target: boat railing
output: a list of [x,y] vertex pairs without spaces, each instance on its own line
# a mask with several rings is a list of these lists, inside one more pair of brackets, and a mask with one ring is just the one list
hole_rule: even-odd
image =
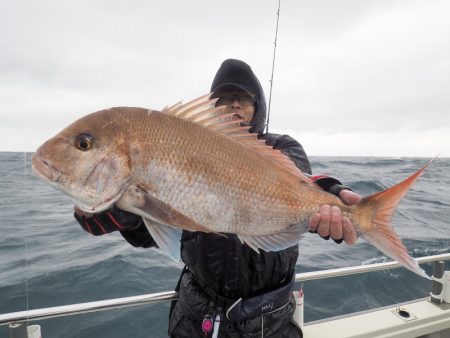
[[[128,297],[110,299],[98,301],[52,307],[0,314],[0,326],[3,325],[47,319],[56,317],[80,314],[99,311],[103,311],[126,307],[138,306],[173,300],[177,299],[177,294],[173,291],[154,293]],[[395,261],[386,262],[355,266],[317,271],[298,273],[295,277],[295,282],[300,282],[365,273],[375,271],[392,269],[402,267],[399,263]],[[450,260],[450,253],[443,254],[416,258],[416,261],[420,264]]]

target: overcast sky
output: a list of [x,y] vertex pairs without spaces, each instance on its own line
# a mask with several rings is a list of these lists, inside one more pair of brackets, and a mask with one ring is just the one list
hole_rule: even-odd
[[[33,151],[43,142],[79,117],[91,112],[114,106],[138,106],[155,109],[183,100],[190,100],[208,92],[215,73],[225,58],[239,58],[249,63],[261,81],[268,100],[278,1],[219,1],[179,0],[175,1],[47,0],[32,1],[0,0],[0,131],[2,136],[0,151]],[[281,7],[270,124],[270,131],[290,134],[300,141],[309,155],[403,156],[450,156],[450,1],[421,0],[347,1],[318,0],[312,1],[282,0]]]

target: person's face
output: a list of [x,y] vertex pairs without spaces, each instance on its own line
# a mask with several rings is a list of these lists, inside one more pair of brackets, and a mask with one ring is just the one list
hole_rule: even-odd
[[226,92],[218,94],[218,100],[215,106],[226,106],[226,113],[232,113],[245,122],[248,123],[251,121],[255,112],[255,99],[246,92],[236,91]]

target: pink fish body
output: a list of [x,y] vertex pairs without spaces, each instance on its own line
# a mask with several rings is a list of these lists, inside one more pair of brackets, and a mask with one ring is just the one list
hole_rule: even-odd
[[351,219],[361,236],[412,271],[427,277],[407,251],[390,225],[391,216],[397,204],[429,163],[404,181],[389,189],[364,198],[359,206],[348,206],[335,196],[321,190],[299,171],[288,157],[266,145],[221,108],[215,108],[215,101],[205,96],[184,105],[179,104],[161,111],[126,107],[112,108],[88,115],[73,123],[41,146],[33,157],[33,168],[39,177],[71,196],[77,206],[87,212],[100,212],[115,204],[120,208],[141,215],[160,248],[174,256],[179,252],[179,239],[182,230],[237,234],[242,241],[256,250],[276,251],[295,245],[307,228],[306,221],[324,204],[336,205]]

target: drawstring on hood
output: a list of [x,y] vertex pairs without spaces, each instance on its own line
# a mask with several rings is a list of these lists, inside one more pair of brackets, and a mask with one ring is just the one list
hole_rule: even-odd
[[263,134],[264,132],[266,116],[266,103],[263,90],[259,81],[249,65],[242,61],[235,59],[226,59],[221,65],[215,76],[211,86],[211,91],[215,94],[212,96],[217,97],[220,93],[232,91],[244,91],[255,96],[255,112],[250,124],[251,127],[249,131],[253,133]]

